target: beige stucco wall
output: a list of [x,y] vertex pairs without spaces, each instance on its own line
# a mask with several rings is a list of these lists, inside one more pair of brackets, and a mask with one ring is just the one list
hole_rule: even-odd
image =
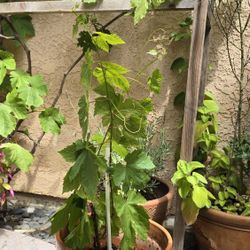
[[[62,196],[62,180],[69,166],[64,161],[57,151],[80,137],[80,130],[78,126],[77,103],[82,91],[79,82],[79,65],[69,76],[62,96],[60,100],[59,105],[66,117],[67,123],[63,128],[60,137],[46,135],[37,151],[35,161],[29,173],[25,174],[21,173],[15,179],[15,188],[22,191],[55,196]],[[64,72],[79,54],[79,50],[76,46],[75,40],[72,36],[72,25],[74,21],[74,14],[35,14],[33,20],[36,32],[36,36],[28,41],[28,45],[32,51],[33,71],[44,76],[49,85],[49,96],[47,100],[47,106],[56,94]],[[148,63],[151,57],[145,53],[152,47],[146,42],[154,30],[158,28],[164,28],[168,33],[176,29],[178,22],[191,13],[187,12],[159,12],[149,16],[134,29],[131,17],[124,17],[110,27],[112,31],[117,33],[128,43],[113,50],[111,55],[106,58],[130,68],[139,70]],[[182,113],[173,106],[174,97],[185,87],[186,75],[178,76],[170,70],[171,61],[178,56],[188,56],[188,45],[184,41],[175,46],[171,46],[165,59],[161,62],[157,62],[148,70],[149,74],[154,67],[159,67],[164,74],[164,81],[161,95],[154,98],[155,104],[156,116],[164,118],[163,123],[166,129],[169,141],[172,146],[172,152],[162,176],[169,179],[174,170],[174,151],[180,140],[180,131],[178,127],[181,123]],[[232,98],[235,92],[234,83],[229,67],[222,39],[219,33],[215,28],[212,35],[210,53],[210,68],[207,87],[216,95],[221,107],[220,123],[221,125],[220,132],[227,140],[231,133],[230,111],[228,107],[232,107]],[[144,86],[135,84],[132,92],[134,96],[141,97],[147,94]],[[28,124],[32,132],[31,136],[35,137],[40,134],[35,116]],[[12,49],[17,56],[20,67],[25,68],[25,54],[19,49]],[[109,20],[113,14],[103,13],[98,16],[102,22]],[[93,128],[97,127],[99,123],[92,120]]]

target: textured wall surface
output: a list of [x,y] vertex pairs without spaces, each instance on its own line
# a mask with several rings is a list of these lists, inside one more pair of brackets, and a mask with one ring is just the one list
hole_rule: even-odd
[[[77,103],[82,91],[79,81],[79,65],[69,76],[62,96],[60,100],[59,105],[66,117],[67,123],[63,128],[60,137],[46,135],[36,153],[35,161],[29,173],[25,174],[21,173],[15,179],[15,188],[22,191],[55,196],[62,196],[62,180],[69,166],[57,152],[65,146],[80,137],[80,130],[78,126]],[[46,105],[50,103],[57,92],[64,72],[79,54],[75,39],[72,36],[72,25],[74,21],[74,15],[68,14],[51,14],[40,15],[33,15],[33,22],[35,26],[36,36],[28,41],[28,45],[32,51],[33,69],[35,73],[42,73],[49,85],[49,94]],[[121,64],[133,70],[140,70],[153,58],[145,53],[153,46],[148,41],[155,29],[164,28],[167,34],[179,27],[178,23],[191,13],[185,12],[160,12],[150,15],[134,29],[131,17],[124,17],[110,27],[112,31],[117,33],[128,43],[114,50],[105,60],[110,60]],[[164,74],[164,81],[161,94],[154,98],[155,106],[155,116],[162,118],[162,124],[166,129],[168,139],[172,147],[172,153],[161,176],[169,179],[174,170],[174,151],[180,140],[180,129],[178,129],[182,119],[182,112],[173,106],[173,102],[175,95],[185,88],[186,75],[178,76],[170,70],[171,61],[179,56],[187,56],[189,47],[187,43],[183,42],[168,49],[168,54],[162,62],[157,61],[147,69],[149,74],[154,67],[159,67]],[[222,38],[215,28],[211,39],[210,60],[211,69],[208,78],[208,87],[214,94],[220,103],[221,109],[220,120],[221,126],[220,130],[226,141],[231,134],[230,110],[235,91],[233,79],[229,67]],[[146,84],[144,80],[143,84],[134,84],[132,94],[137,97],[147,96]],[[31,130],[31,134],[34,138],[41,132],[37,123],[37,117],[32,117],[28,123]],[[20,68],[26,68],[25,55],[20,49],[12,49],[17,56]],[[115,14],[105,13],[98,16],[103,24]],[[98,121],[92,119],[92,126],[94,130],[99,126]]]

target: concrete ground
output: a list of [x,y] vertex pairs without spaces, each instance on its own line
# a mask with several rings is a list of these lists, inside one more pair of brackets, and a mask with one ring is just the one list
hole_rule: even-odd
[[53,245],[39,239],[38,239],[22,234],[16,232],[3,229],[0,229],[0,249],[3,250],[56,250],[56,247]]

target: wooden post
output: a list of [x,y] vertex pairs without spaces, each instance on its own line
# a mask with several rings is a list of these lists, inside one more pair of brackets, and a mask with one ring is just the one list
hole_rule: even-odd
[[198,104],[199,106],[203,103],[205,90],[207,79],[208,62],[209,46],[210,35],[211,27],[211,15],[212,17],[211,7],[208,11],[206,27],[205,37],[204,48],[203,56],[202,69],[202,73],[200,86],[199,93],[199,99]]
[[[193,156],[193,150],[195,127],[200,87],[201,82],[202,78],[202,70],[204,50],[205,36],[206,26],[207,22],[208,6],[208,0],[197,0],[195,4],[194,13],[193,31],[192,36],[190,52],[189,63],[188,77],[186,89],[186,93],[184,113],[184,120],[182,133],[181,152],[180,158],[187,161],[191,161]],[[183,250],[184,243],[185,229],[185,223],[182,216],[181,209],[181,200],[177,193],[175,220],[173,241],[174,243],[174,250]]]

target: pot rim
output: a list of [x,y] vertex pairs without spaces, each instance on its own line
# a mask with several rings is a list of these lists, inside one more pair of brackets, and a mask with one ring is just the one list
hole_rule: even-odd
[[161,179],[163,178],[156,177],[152,177],[155,179],[168,187],[168,192],[164,195],[162,197],[151,200],[148,200],[143,206],[144,208],[153,207],[151,206],[156,206],[167,201],[168,201],[168,210],[171,206],[171,202],[173,198],[174,193],[174,189],[173,186],[170,181],[166,180]]
[[[163,232],[163,233],[166,237],[167,239],[167,243],[168,241],[166,249],[163,250],[172,250],[173,241],[171,236],[169,232],[162,226],[158,223],[150,219],[149,220],[150,224],[157,228],[158,229]],[[56,233],[55,237],[57,242],[59,242],[60,245],[64,245],[65,247],[65,250],[71,250],[71,249],[65,246],[63,242],[61,238],[60,231]]]
[[163,226],[156,222],[150,219],[149,220],[150,224],[156,227],[161,231],[162,231],[167,238],[168,242],[167,247],[165,250],[171,250],[172,248],[173,242],[172,238],[170,234],[167,230],[167,229],[163,227]]
[[239,228],[244,231],[249,231],[250,233],[250,216],[244,216],[232,214],[227,213],[216,209],[210,208],[208,209],[202,209],[200,212],[199,216],[200,218],[208,220],[215,224],[220,224],[224,225],[228,227],[235,227]]

